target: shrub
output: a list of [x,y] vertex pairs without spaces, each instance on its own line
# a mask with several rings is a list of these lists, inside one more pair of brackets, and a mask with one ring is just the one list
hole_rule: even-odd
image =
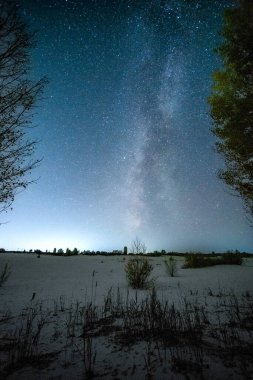
[[7,263],[2,267],[0,267],[0,287],[7,281],[11,273],[11,270],[8,264]]
[[217,265],[219,260],[219,259],[208,258],[203,256],[202,254],[196,253],[189,253],[185,255],[185,259],[184,268],[199,268],[209,266]]
[[198,268],[217,265],[230,265],[228,264],[237,265],[241,265],[242,263],[242,257],[241,255],[237,253],[228,252],[223,254],[221,258],[215,257],[207,257],[202,254],[196,253],[189,253],[185,255],[185,259],[184,268]]
[[165,263],[166,271],[171,277],[174,277],[177,272],[177,261],[172,257],[170,257],[169,260],[165,260],[164,263]]
[[204,267],[210,265],[208,261],[205,261],[205,259],[201,254],[197,253],[188,253],[185,255],[184,262],[184,268],[199,268]]
[[131,258],[127,263],[125,267],[125,270],[128,282],[131,287],[136,289],[137,288],[141,289],[149,287],[152,281],[150,278],[150,275],[153,269],[153,266],[147,258]]
[[227,252],[223,254],[222,258],[223,264],[230,264],[241,265],[243,260],[242,257],[243,256],[239,253]]

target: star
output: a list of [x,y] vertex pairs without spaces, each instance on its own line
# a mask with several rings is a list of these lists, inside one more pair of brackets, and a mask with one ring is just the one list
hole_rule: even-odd
[[31,79],[47,75],[50,81],[34,110],[33,123],[36,128],[29,129],[29,135],[38,140],[36,156],[45,157],[33,177],[39,180],[17,197],[13,212],[8,215],[9,223],[0,228],[1,243],[14,249],[18,247],[48,249],[62,246],[63,240],[71,248],[76,246],[76,238],[81,245],[79,249],[102,250],[121,249],[138,235],[152,251],[160,249],[190,251],[191,247],[204,246],[211,251],[223,251],[234,246],[246,251],[253,247],[252,232],[247,224],[243,207],[239,199],[228,194],[216,175],[223,163],[214,151],[215,140],[210,131],[212,125],[207,100],[211,90],[212,74],[221,64],[214,49],[219,45],[223,11],[233,5],[233,0],[195,1],[169,0],[161,2],[153,1],[136,1],[18,0],[22,16],[29,26],[29,30],[37,30],[37,46],[31,49]]

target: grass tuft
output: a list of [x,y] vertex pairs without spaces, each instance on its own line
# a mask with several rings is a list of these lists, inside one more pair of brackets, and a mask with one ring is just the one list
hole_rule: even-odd
[[176,275],[177,271],[177,264],[176,260],[172,257],[170,257],[169,260],[166,260],[164,261],[167,274],[172,277],[174,277]]
[[7,262],[3,267],[0,267],[0,287],[7,281],[11,273],[11,271],[10,267]]

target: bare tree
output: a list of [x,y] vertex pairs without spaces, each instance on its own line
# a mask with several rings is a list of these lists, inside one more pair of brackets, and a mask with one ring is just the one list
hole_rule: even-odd
[[32,117],[31,111],[38,97],[42,92],[47,80],[43,78],[36,82],[29,80],[28,76],[30,69],[30,51],[34,44],[34,35],[29,32],[26,25],[19,15],[17,6],[9,0],[0,0],[0,212],[6,210],[12,205],[17,191],[26,188],[28,184],[33,181],[27,175],[39,164],[40,160],[36,159],[31,159],[36,145],[36,141],[30,140],[27,135],[27,128],[31,125]]
[[137,236],[134,241],[132,243],[131,248],[131,252],[134,254],[146,254],[147,250],[146,246]]

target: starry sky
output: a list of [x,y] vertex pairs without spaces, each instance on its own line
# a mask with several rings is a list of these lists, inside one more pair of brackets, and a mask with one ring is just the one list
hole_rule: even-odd
[[217,177],[218,169],[222,168],[224,162],[214,151],[215,137],[210,133],[211,123],[207,101],[212,84],[211,73],[222,65],[214,50],[220,41],[219,31],[222,24],[222,11],[233,4],[232,0],[64,0],[18,0],[21,14],[32,30],[37,30],[37,46],[31,52],[32,69],[30,74],[34,80],[46,75],[50,81],[44,92],[44,96],[35,109],[34,128],[30,131],[31,137],[39,140],[36,157],[44,157],[41,166],[32,173],[38,181],[16,197],[12,210],[0,217],[5,222],[0,229],[0,245],[8,249],[35,249],[72,248],[102,250],[122,249],[124,245],[130,246],[132,240],[137,236],[146,243],[148,250],[187,251],[191,250],[222,251],[229,249],[253,250],[253,231],[248,225],[243,205]]

